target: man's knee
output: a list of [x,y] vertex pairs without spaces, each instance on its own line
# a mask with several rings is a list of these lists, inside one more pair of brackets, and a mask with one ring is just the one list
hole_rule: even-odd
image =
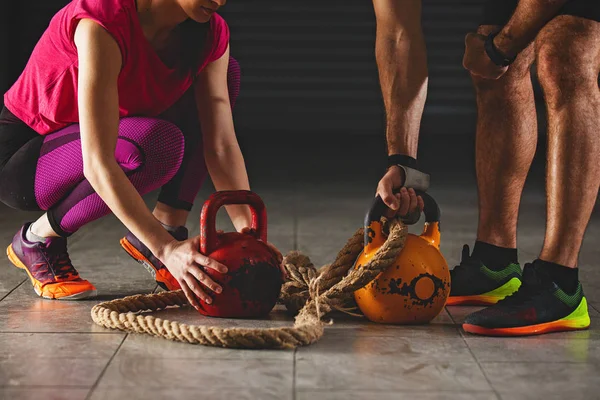
[[598,71],[594,58],[590,54],[586,54],[585,49],[567,46],[563,43],[553,42],[539,43],[537,55],[537,74],[547,102],[550,107],[559,107],[571,100],[578,95],[586,95],[590,90],[598,91]]
[[538,35],[536,41],[537,55],[537,68],[539,80],[544,92],[547,104],[552,108],[560,107],[567,102],[582,96],[589,97],[590,93],[596,94],[598,89],[598,78],[600,59],[600,46],[598,42],[600,35],[600,24],[587,19],[570,16],[560,16],[555,18],[546,25]]

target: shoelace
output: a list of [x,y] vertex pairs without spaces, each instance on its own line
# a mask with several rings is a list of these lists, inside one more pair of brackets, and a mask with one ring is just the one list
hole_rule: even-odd
[[478,268],[482,265],[479,261],[470,256],[470,251],[469,246],[465,244],[462,250],[461,260],[459,265],[455,266],[454,271],[458,271],[463,270],[469,268]]
[[67,279],[78,276],[77,272],[73,266],[69,256],[67,252],[53,252],[49,251],[45,246],[40,246],[40,248],[44,253],[49,263],[49,268],[51,268],[54,273],[55,277],[59,279]]
[[517,303],[523,303],[531,301],[535,295],[548,286],[548,284],[544,282],[535,269],[532,263],[528,263],[524,266],[522,278],[522,283],[518,290],[497,303],[499,305],[509,305]]

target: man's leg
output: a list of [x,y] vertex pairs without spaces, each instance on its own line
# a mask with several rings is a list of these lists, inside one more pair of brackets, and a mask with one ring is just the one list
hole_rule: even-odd
[[548,167],[547,171],[548,219],[545,242],[540,258],[525,266],[523,273],[523,284],[516,294],[490,308],[474,313],[467,317],[463,326],[466,331],[478,334],[516,336],[568,330],[587,329],[590,323],[586,300],[577,276],[577,257],[583,237],[600,185],[600,167],[597,162],[600,151],[600,138],[597,130],[600,123],[600,95],[598,87],[598,76],[600,68],[600,23],[585,18],[563,15],[555,18],[545,26],[536,39],[538,74],[544,91],[548,112]]
[[544,245],[539,259],[575,269],[584,233],[597,197],[600,181],[600,91],[598,85],[598,78],[600,70],[600,23],[592,20],[563,15],[556,18],[547,25],[538,37],[537,45],[538,61],[538,73],[545,97],[548,114],[548,146],[546,182],[547,188],[547,226]]
[[[476,167],[479,202],[479,218],[477,240],[504,248],[516,248],[516,236],[518,213],[522,190],[535,152],[537,140],[537,122],[533,90],[530,75],[530,69],[534,59],[533,47],[531,46],[521,54],[506,74],[497,81],[473,77],[477,98],[478,117],[476,139]],[[492,27],[481,27],[479,33],[488,34],[492,31]]]
[[[479,201],[479,221],[476,244],[472,256],[468,255],[468,248],[463,249],[463,261],[452,272],[452,290],[448,304],[492,304],[515,291],[520,284],[520,268],[517,263],[516,234],[519,204],[522,191],[535,151],[537,139],[537,124],[534,97],[530,74],[530,69],[534,59],[533,45],[520,54],[504,76],[497,80],[488,80],[473,76],[473,82],[476,90],[478,115],[476,138],[476,166]],[[477,32],[485,35],[498,30],[498,26],[481,26]]]

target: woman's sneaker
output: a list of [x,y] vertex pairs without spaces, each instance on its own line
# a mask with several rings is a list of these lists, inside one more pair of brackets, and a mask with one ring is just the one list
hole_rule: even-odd
[[460,264],[450,271],[451,277],[451,290],[447,305],[492,305],[517,291],[521,284],[521,269],[519,264],[511,263],[499,270],[493,270],[487,267],[479,260],[469,254],[469,248],[466,244],[463,248],[462,257]]
[[464,330],[471,333],[490,336],[516,336],[533,335],[553,332],[588,329],[590,322],[587,304],[581,283],[578,283],[577,288],[572,294],[567,293],[557,286],[547,274],[539,266],[535,264],[526,264],[523,273],[523,283],[517,292],[493,306],[468,315],[463,325]]
[[67,251],[67,239],[62,237],[46,238],[44,242],[31,242],[26,239],[26,233],[31,223],[27,223],[20,229],[7,249],[8,258],[15,266],[26,271],[33,285],[35,291],[39,296],[50,299],[71,300],[78,300],[96,296],[97,292],[96,288],[88,281],[80,278],[79,274],[73,266]]
[[[165,290],[177,290],[181,288],[177,280],[172,275],[161,261],[153,255],[151,251],[134,235],[129,231],[126,236],[119,241],[123,248],[130,256],[144,267],[153,277],[158,285]],[[188,229],[182,226],[170,234],[179,241],[183,241],[188,239]]]

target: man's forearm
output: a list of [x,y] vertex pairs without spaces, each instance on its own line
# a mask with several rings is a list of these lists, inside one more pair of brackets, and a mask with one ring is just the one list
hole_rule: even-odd
[[558,12],[568,0],[520,0],[518,5],[513,15],[509,21],[495,38],[494,45],[507,57],[512,58],[523,50],[534,40],[538,33]]
[[420,23],[421,13],[420,1],[412,0],[402,1],[374,0],[377,22],[376,56],[382,93],[386,112],[386,133],[388,148],[388,154],[403,154],[416,158],[420,125],[427,92],[428,75],[425,43]]

